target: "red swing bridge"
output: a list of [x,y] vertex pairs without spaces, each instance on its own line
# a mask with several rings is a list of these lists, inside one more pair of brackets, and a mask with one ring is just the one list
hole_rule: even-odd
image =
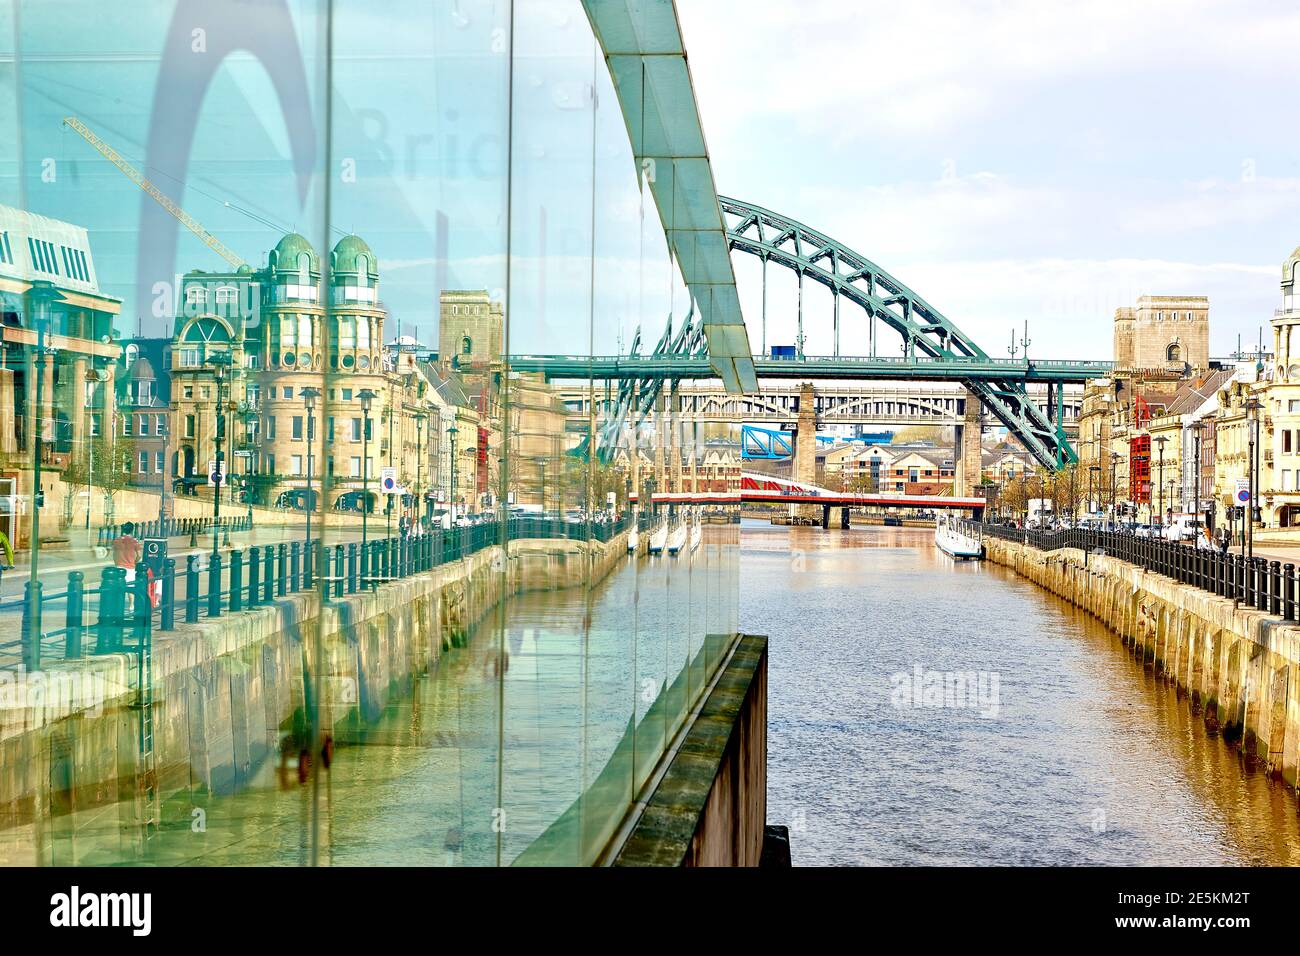
[[[931,495],[839,492],[804,482],[757,473],[742,472],[740,487],[737,491],[717,492],[654,492],[652,497],[655,504],[689,504],[710,505],[748,503],[799,505],[824,507],[822,526],[829,527],[829,512],[832,507],[842,508],[841,525],[847,527],[848,509],[856,507],[875,507],[923,510],[939,510],[970,511],[976,517],[982,516],[986,502],[983,497],[962,497],[946,495]],[[634,503],[638,502],[639,496],[634,493],[629,498]]]

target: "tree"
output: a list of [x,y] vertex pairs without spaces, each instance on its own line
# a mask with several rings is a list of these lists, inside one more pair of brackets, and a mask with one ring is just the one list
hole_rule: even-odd
[[135,459],[134,442],[129,438],[98,435],[86,439],[67,463],[62,478],[71,496],[85,489],[92,495],[97,491],[103,494],[108,506],[105,512],[110,515],[114,512],[114,500],[116,493],[132,484],[132,476],[129,470]]

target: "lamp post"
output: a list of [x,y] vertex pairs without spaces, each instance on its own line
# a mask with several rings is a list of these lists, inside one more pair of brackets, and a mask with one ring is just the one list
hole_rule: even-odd
[[254,470],[253,455],[253,433],[257,420],[256,411],[244,401],[241,405],[243,413],[245,429],[244,442],[245,446],[242,450],[245,457],[244,492],[246,498],[248,523],[251,529],[253,516],[252,505],[252,494]]
[[[84,433],[86,437],[86,453],[88,473],[87,488],[87,503],[85,523],[85,529],[89,532],[91,525],[91,514],[93,507],[93,489],[95,450],[95,444],[87,423]],[[87,370],[85,377],[85,382],[92,385],[108,379],[106,374],[102,379],[99,372],[92,368]],[[94,420],[94,412],[89,412],[90,420]]]
[[303,399],[306,416],[306,434],[307,438],[306,457],[306,549],[309,556],[311,552],[311,519],[314,508],[312,485],[313,467],[314,409],[316,400],[320,395],[320,391],[314,387],[302,388],[300,394]]
[[[388,463],[388,467],[393,468],[393,451],[392,428],[393,417],[392,390],[390,387],[388,404],[384,407],[388,425],[387,430]],[[392,538],[392,530],[393,494],[388,494],[386,500],[386,537]]]
[[450,523],[454,526],[456,518],[456,493],[456,437],[459,431],[454,423],[447,429],[450,445],[449,468],[449,487],[448,502]]
[[1094,501],[1094,489],[1096,498],[1100,499],[1100,487],[1101,489],[1100,477],[1101,465],[1094,464],[1089,466],[1089,512],[1101,510],[1099,501]]
[[1159,450],[1157,490],[1159,503],[1159,514],[1160,516],[1159,527],[1163,528],[1164,517],[1163,453],[1165,444],[1168,440],[1167,436],[1162,435],[1155,439]]
[[206,358],[204,363],[213,367],[216,389],[216,408],[214,438],[216,468],[214,473],[213,528],[213,553],[217,553],[218,545],[221,488],[225,477],[223,443],[225,427],[225,420],[223,404],[223,387],[226,381],[226,371],[231,365],[231,356],[229,352],[219,352]]
[[425,421],[427,416],[421,412],[414,415],[417,432],[417,454],[415,487],[416,515],[417,522],[422,529],[425,507],[421,482],[421,467],[423,451],[422,434]]
[[1117,524],[1117,465],[1122,456],[1116,452],[1112,452],[1110,456],[1111,462],[1111,489],[1110,494],[1111,516],[1112,525]]
[[1252,396],[1245,405],[1250,416],[1248,430],[1248,441],[1249,451],[1247,465],[1249,488],[1249,499],[1245,516],[1246,524],[1246,555],[1253,559],[1253,529],[1255,521],[1256,501],[1258,490],[1258,463],[1257,459],[1259,422],[1258,411],[1262,406],[1258,399]]
[[1206,517],[1204,513],[1202,491],[1202,474],[1201,440],[1204,423],[1200,418],[1192,423],[1194,454],[1194,465],[1192,473],[1192,499],[1194,503],[1193,510],[1202,520]]
[[362,552],[365,553],[367,538],[367,518],[369,507],[369,496],[368,489],[369,475],[368,444],[370,429],[370,423],[369,414],[376,394],[368,389],[363,389],[358,394],[363,414],[362,430],[363,452],[361,468],[363,489],[361,502],[363,522],[362,527]]

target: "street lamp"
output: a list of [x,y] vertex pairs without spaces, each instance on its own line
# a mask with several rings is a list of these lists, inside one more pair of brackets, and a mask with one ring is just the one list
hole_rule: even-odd
[[363,389],[358,394],[363,414],[362,436],[363,440],[363,452],[361,469],[363,482],[362,507],[363,524],[362,529],[362,553],[365,554],[367,539],[367,516],[369,508],[369,495],[368,488],[369,474],[368,443],[370,428],[369,414],[376,394],[368,389]]
[[1202,467],[1201,446],[1202,433],[1205,423],[1202,419],[1198,419],[1192,423],[1194,451],[1194,465],[1192,473],[1193,482],[1192,487],[1193,513],[1199,514],[1202,519],[1206,517],[1203,512],[1202,480],[1201,471]]
[[1122,456],[1116,452],[1112,452],[1110,456],[1111,462],[1111,491],[1110,495],[1111,515],[1112,526],[1116,525],[1117,511],[1117,465]]
[[[1159,513],[1160,517],[1159,526],[1163,528],[1164,520],[1164,512],[1163,455],[1164,447],[1169,437],[1161,435],[1155,439],[1159,450],[1158,467],[1158,477],[1157,484],[1159,504]],[[1149,506],[1150,512],[1150,502],[1148,502]]]
[[1257,398],[1252,396],[1245,405],[1250,417],[1248,436],[1249,451],[1247,464],[1249,487],[1249,499],[1245,516],[1247,544],[1247,556],[1253,559],[1253,529],[1255,521],[1256,501],[1258,490],[1258,464],[1257,459],[1259,419],[1258,412],[1262,405]]
[[448,499],[450,523],[454,526],[456,518],[455,506],[456,500],[456,437],[459,431],[454,423],[447,429],[450,445],[449,490]]
[[231,368],[232,358],[229,352],[219,352],[205,358],[205,365],[212,365],[216,388],[216,409],[214,438],[215,456],[213,510],[213,553],[218,551],[218,543],[221,487],[225,476],[224,462],[225,457],[222,445],[224,437],[225,421],[223,402],[223,387],[226,381],[226,370]]
[[416,519],[422,529],[425,509],[421,483],[421,462],[423,453],[422,434],[425,421],[427,417],[423,412],[414,415],[417,432],[417,453],[415,491],[415,499],[417,504],[416,513]]
[[303,400],[306,414],[306,434],[307,438],[306,457],[306,551],[310,562],[311,546],[311,520],[314,504],[312,486],[313,464],[312,456],[314,432],[314,413],[315,401],[321,395],[320,390],[310,387],[300,389],[300,394]]

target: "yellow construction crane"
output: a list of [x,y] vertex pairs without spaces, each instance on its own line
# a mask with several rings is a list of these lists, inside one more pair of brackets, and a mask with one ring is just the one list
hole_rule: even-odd
[[142,174],[122,158],[116,151],[76,118],[69,115],[62,122],[77,133],[149,195],[204,243],[220,255],[235,268],[245,265],[245,261],[202,227],[197,221],[177,205]]

